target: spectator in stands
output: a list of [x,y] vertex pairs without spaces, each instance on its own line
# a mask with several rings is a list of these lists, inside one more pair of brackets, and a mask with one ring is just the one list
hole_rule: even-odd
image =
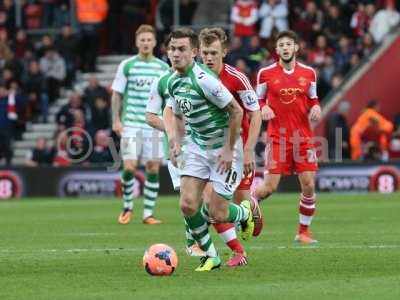
[[356,122],[352,127],[350,132],[351,154],[353,161],[361,158],[368,159],[373,159],[379,154],[382,159],[388,158],[388,145],[389,137],[393,130],[393,124],[379,113],[379,103],[375,100],[370,100],[366,108],[360,115]]
[[19,59],[23,58],[27,49],[31,49],[34,47],[33,46],[28,38],[25,30],[21,28],[17,30],[13,47],[15,54],[15,58]]
[[86,117],[88,122],[91,118],[91,115],[89,107],[86,104],[82,103],[81,96],[77,92],[73,92],[69,97],[69,102],[60,109],[56,116],[56,121],[58,125],[59,130],[64,130],[69,128],[73,126],[74,122],[74,110],[81,110]]
[[79,42],[77,37],[73,33],[71,25],[64,25],[61,30],[61,34],[56,41],[56,45],[59,52],[65,62],[66,68],[66,76],[65,83],[66,87],[72,87],[72,84],[75,79],[76,68],[77,64],[77,58],[79,57],[78,52]]
[[113,158],[110,151],[109,146],[111,139],[107,130],[98,130],[95,135],[95,144],[92,152],[89,158],[89,162],[92,164],[101,164],[99,165],[109,164],[113,162]]
[[15,94],[11,91],[8,90],[4,83],[0,83],[0,160],[4,158],[7,166],[11,163],[12,157],[11,143],[14,137],[15,122],[17,119],[17,106]]
[[226,63],[230,64],[231,65],[235,65],[237,60],[240,59],[245,59],[246,57],[246,51],[244,47],[243,46],[242,40],[238,37],[233,37],[229,50],[225,59]]
[[36,43],[35,48],[35,52],[37,56],[38,57],[40,58],[45,55],[45,51],[49,48],[55,47],[54,41],[53,37],[48,34],[44,34],[38,42]]
[[358,52],[360,53],[361,57],[365,57],[369,56],[372,52],[375,46],[375,44],[372,36],[370,33],[366,33],[362,38],[361,43],[359,43],[358,48]]
[[74,122],[72,127],[70,131],[68,132],[71,143],[68,144],[69,147],[68,152],[68,156],[72,159],[74,164],[82,164],[86,163],[90,149],[91,140],[91,136],[93,136],[93,132],[91,129],[91,124],[87,124],[83,112],[78,109],[73,111],[73,116]]
[[35,1],[29,1],[23,5],[23,15],[24,27],[28,30],[37,29],[41,27],[41,22],[42,12],[41,5]]
[[287,2],[284,0],[264,0],[260,7],[259,14],[260,22],[261,22],[260,26],[260,30],[259,34],[262,39],[266,40],[270,38],[274,29],[280,32],[288,29],[288,11]]
[[349,64],[351,57],[353,53],[354,52],[352,48],[351,43],[348,37],[344,35],[340,37],[339,42],[339,46],[334,55],[334,60],[336,68],[336,70],[343,74],[347,72],[349,68]]
[[351,27],[353,31],[353,35],[356,37],[361,37],[365,35],[368,31],[369,25],[369,20],[368,16],[366,12],[366,7],[365,3],[361,2],[360,1],[357,5],[357,9],[352,15],[350,23],[350,27]]
[[343,75],[341,73],[337,72],[336,72],[332,77],[330,84],[331,89],[337,89],[342,86],[343,80]]
[[331,56],[333,53],[333,49],[331,49],[328,45],[327,40],[325,36],[321,34],[322,35],[318,35],[315,41],[315,45],[312,49],[308,51],[308,55],[307,59],[308,63],[314,66],[323,66],[326,61],[328,56]]
[[48,147],[46,138],[41,137],[36,140],[36,144],[35,148],[28,152],[26,156],[25,165],[28,166],[33,167],[40,166],[51,165],[54,159],[54,154],[55,156],[54,150]]
[[1,41],[0,42],[0,69],[2,69],[6,66],[8,62],[12,60],[13,56],[13,55],[12,51],[7,42]]
[[386,35],[390,32],[390,30],[400,23],[400,14],[395,8],[395,4],[394,0],[387,0],[385,8],[382,9],[377,12],[372,19],[369,30],[372,35],[374,39],[377,43],[381,42]]
[[260,39],[258,36],[254,36],[250,38],[250,40],[249,47],[246,62],[250,69],[250,72],[254,73],[255,72],[259,69],[259,67],[262,63],[264,61],[268,58],[269,54],[267,50],[263,47],[260,44]]
[[319,75],[318,80],[322,80],[321,79],[328,83],[331,82],[333,75],[335,74],[336,68],[334,61],[332,56],[326,56],[324,60],[324,63],[322,67],[320,73],[320,77]]
[[28,70],[23,78],[23,90],[27,97],[27,118],[30,119],[39,112],[41,113],[40,121],[47,122],[48,108],[48,103],[49,101],[47,93],[46,82],[44,77],[40,70],[39,64],[36,60],[32,60],[29,65]]
[[341,158],[346,159],[350,159],[350,130],[347,121],[347,116],[349,112],[351,106],[349,102],[344,100],[340,102],[338,106],[337,111],[328,116],[325,127],[326,132],[325,136],[327,137],[328,143],[328,155],[330,160],[336,160]]
[[80,45],[81,59],[82,57],[81,68],[84,72],[92,72],[96,71],[96,62],[98,53],[99,37],[99,31],[102,24],[106,18],[108,13],[108,4],[107,0],[77,0],[76,3],[77,21],[78,19],[81,38]]
[[40,69],[44,76],[46,81],[47,93],[48,93],[49,101],[52,103],[59,97],[60,93],[60,89],[65,79],[66,75],[66,68],[64,59],[60,56],[54,47],[50,47],[45,50],[45,54],[40,60]]
[[101,98],[105,99],[108,104],[110,95],[106,88],[101,85],[100,84],[96,76],[94,75],[93,75],[89,77],[88,81],[88,85],[85,89],[83,94],[84,102],[88,104],[89,106],[94,107],[96,98]]
[[16,1],[10,0],[3,0],[2,3],[1,10],[2,10],[6,13],[7,17],[6,25],[9,34],[14,35],[15,31],[15,26],[16,22],[15,15],[16,9],[14,3]]
[[231,21],[234,27],[233,32],[234,36],[240,38],[243,44],[247,47],[249,42],[250,37],[256,35],[256,23],[258,19],[258,11],[257,4],[252,0],[237,0],[232,8],[231,13]]
[[318,94],[320,98],[322,103],[323,103],[325,97],[329,92],[331,90],[330,79],[329,81],[325,79],[325,76],[323,72],[327,70],[325,68],[321,70],[321,68],[317,67],[313,70],[315,70],[317,77],[317,86]]
[[294,9],[297,15],[297,19],[294,24],[294,27],[298,33],[303,39],[308,40],[314,40],[317,34],[322,30],[323,14],[314,1],[307,1],[306,6],[304,11],[302,4],[301,6],[295,6]]
[[329,7],[328,14],[324,19],[323,25],[322,28],[324,34],[328,39],[328,40],[331,44],[335,45],[339,38],[343,33],[346,33],[346,25],[343,18],[341,17],[340,12],[338,5],[334,4],[330,4]]
[[95,132],[101,129],[107,129],[111,128],[110,112],[110,108],[107,101],[103,98],[101,97],[97,97],[94,102],[94,106],[91,107],[92,116],[91,123],[93,127],[93,131]]
[[54,152],[53,166],[60,167],[67,167],[71,165],[71,160],[68,154],[67,147],[69,146],[67,145],[68,137],[67,132],[63,131],[57,131],[55,134],[55,145],[53,150]]

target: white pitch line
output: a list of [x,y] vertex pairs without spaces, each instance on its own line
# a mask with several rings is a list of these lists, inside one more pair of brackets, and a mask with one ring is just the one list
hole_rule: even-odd
[[[400,245],[333,245],[329,246],[319,245],[315,245],[305,246],[300,245],[296,246],[250,246],[245,249],[252,250],[299,250],[322,249],[320,250],[329,249],[396,249],[400,248]],[[25,251],[9,249],[0,249],[0,253],[26,254],[43,253],[70,253],[93,252],[143,252],[145,248],[84,248],[62,249],[40,249],[29,251]],[[176,252],[186,252],[180,249]]]

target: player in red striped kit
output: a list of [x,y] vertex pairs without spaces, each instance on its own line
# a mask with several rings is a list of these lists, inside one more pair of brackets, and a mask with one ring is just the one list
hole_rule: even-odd
[[[205,28],[199,33],[200,47],[200,54],[204,63],[216,74],[224,85],[232,94],[244,110],[241,135],[242,135],[244,148],[244,176],[239,186],[234,195],[234,202],[239,203],[245,199],[250,199],[250,187],[253,181],[255,165],[254,150],[260,130],[261,122],[261,114],[257,97],[247,77],[235,68],[223,63],[223,59],[227,52],[227,38],[225,32],[220,28]],[[235,266],[247,263],[246,255],[242,246],[237,238],[234,225],[229,223],[213,224],[217,231],[234,253],[233,257],[227,262],[227,266]],[[262,228],[262,219],[261,212],[256,204],[257,211],[253,215],[258,217],[253,235],[259,235]]]
[[299,226],[295,241],[307,244],[318,242],[313,239],[309,228],[314,214],[316,197],[314,184],[316,172],[318,168],[315,146],[313,142],[313,133],[309,122],[319,121],[321,113],[316,90],[316,75],[314,69],[296,61],[296,55],[299,49],[297,34],[289,30],[277,34],[276,51],[279,57],[278,62],[259,70],[257,80],[257,92],[262,110],[262,118],[268,121],[266,156],[266,169],[263,183],[253,191],[252,196],[257,200],[261,200],[271,195],[276,189],[282,175],[287,175],[294,171],[298,176],[301,187],[299,207]]

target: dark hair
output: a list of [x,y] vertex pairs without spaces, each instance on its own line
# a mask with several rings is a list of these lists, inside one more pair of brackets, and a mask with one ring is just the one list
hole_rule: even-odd
[[218,40],[221,42],[223,48],[227,48],[228,44],[228,40],[227,36],[225,32],[222,28],[216,27],[212,27],[214,28],[205,28],[200,31],[199,38],[200,42],[203,43],[208,46],[209,45]]
[[378,105],[378,101],[373,99],[374,100],[369,100],[366,106],[368,108],[376,108]]
[[173,31],[167,36],[166,43],[167,47],[172,38],[173,39],[188,38],[189,38],[190,42],[192,48],[198,48],[198,37],[196,33],[191,29],[187,27],[182,27]]
[[278,40],[284,37],[291,39],[297,44],[299,43],[299,38],[297,34],[293,31],[289,30],[278,33],[275,40],[277,44]]

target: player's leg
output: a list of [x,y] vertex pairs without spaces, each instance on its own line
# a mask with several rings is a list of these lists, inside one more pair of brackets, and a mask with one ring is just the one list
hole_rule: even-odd
[[133,216],[133,206],[134,180],[136,170],[137,166],[137,160],[127,159],[123,161],[123,171],[121,177],[121,183],[123,195],[123,210],[120,214],[117,221],[121,224],[128,224],[131,220]]
[[265,170],[263,182],[252,191],[252,197],[258,201],[262,201],[272,195],[272,193],[276,191],[282,174],[286,174],[290,173],[290,163],[292,154],[287,148],[289,147],[286,145],[281,145],[280,143],[268,142],[265,149]]
[[208,159],[211,171],[210,178],[213,188],[209,205],[209,212],[207,211],[207,207],[205,207],[205,213],[209,215],[216,223],[241,223],[242,230],[241,235],[244,240],[250,239],[254,230],[254,223],[251,204],[250,201],[246,200],[239,205],[230,202],[233,198],[233,194],[241,180],[243,172],[243,149],[241,143],[238,143],[235,148],[231,169],[227,173],[221,174],[218,169],[218,154]]
[[191,234],[194,239],[200,247],[206,254],[205,258],[201,260],[201,264],[195,271],[209,271],[220,266],[221,262],[214,245],[209,234],[207,221],[203,216],[200,209],[202,199],[201,199],[203,190],[207,180],[189,176],[181,176],[181,186],[180,207]]
[[144,202],[143,219],[143,223],[151,225],[158,224],[162,222],[154,217],[154,209],[158,195],[160,185],[159,182],[159,177],[160,161],[154,160],[148,160],[145,165],[145,172],[144,195]]
[[253,173],[247,175],[243,177],[239,185],[234,194],[234,203],[239,204],[244,200],[249,199],[254,202],[253,219],[254,217],[255,227],[253,232],[253,236],[259,236],[264,226],[264,220],[262,210],[258,204],[258,200],[254,197],[251,196],[250,189],[254,180],[255,172],[251,172]]
[[281,174],[275,174],[265,173],[264,176],[263,182],[255,188],[252,194],[252,198],[253,197],[259,201],[261,201],[269,197],[270,196],[276,191],[279,184],[281,178]]
[[163,148],[164,136],[159,130],[152,129],[150,130],[143,130],[143,146],[142,157],[145,162],[145,173],[144,196],[144,200],[143,223],[152,225],[161,223],[161,221],[154,218],[153,214],[157,199],[160,185],[159,182],[159,172],[161,161],[164,156]]
[[311,231],[309,230],[315,211],[316,202],[315,185],[315,179],[316,171],[304,171],[298,176],[301,187],[301,191],[299,203],[299,222],[298,233],[295,238],[296,241],[307,244],[316,243],[317,241],[312,238]]
[[[231,267],[241,266],[247,264],[247,258],[244,249],[237,236],[235,224],[231,223],[211,223],[220,237],[224,242],[227,246],[227,247],[231,249],[233,253],[232,257],[226,264]],[[213,188],[211,183],[207,183],[203,193],[204,204],[208,204],[210,202]]]
[[133,128],[130,131],[130,136],[123,136],[121,139],[121,153],[123,161],[123,172],[121,178],[121,182],[123,194],[123,212],[119,215],[118,222],[121,224],[127,224],[131,221],[133,210],[133,203],[134,179],[136,170],[138,165],[138,161],[139,155],[141,151],[143,142],[141,130]]

